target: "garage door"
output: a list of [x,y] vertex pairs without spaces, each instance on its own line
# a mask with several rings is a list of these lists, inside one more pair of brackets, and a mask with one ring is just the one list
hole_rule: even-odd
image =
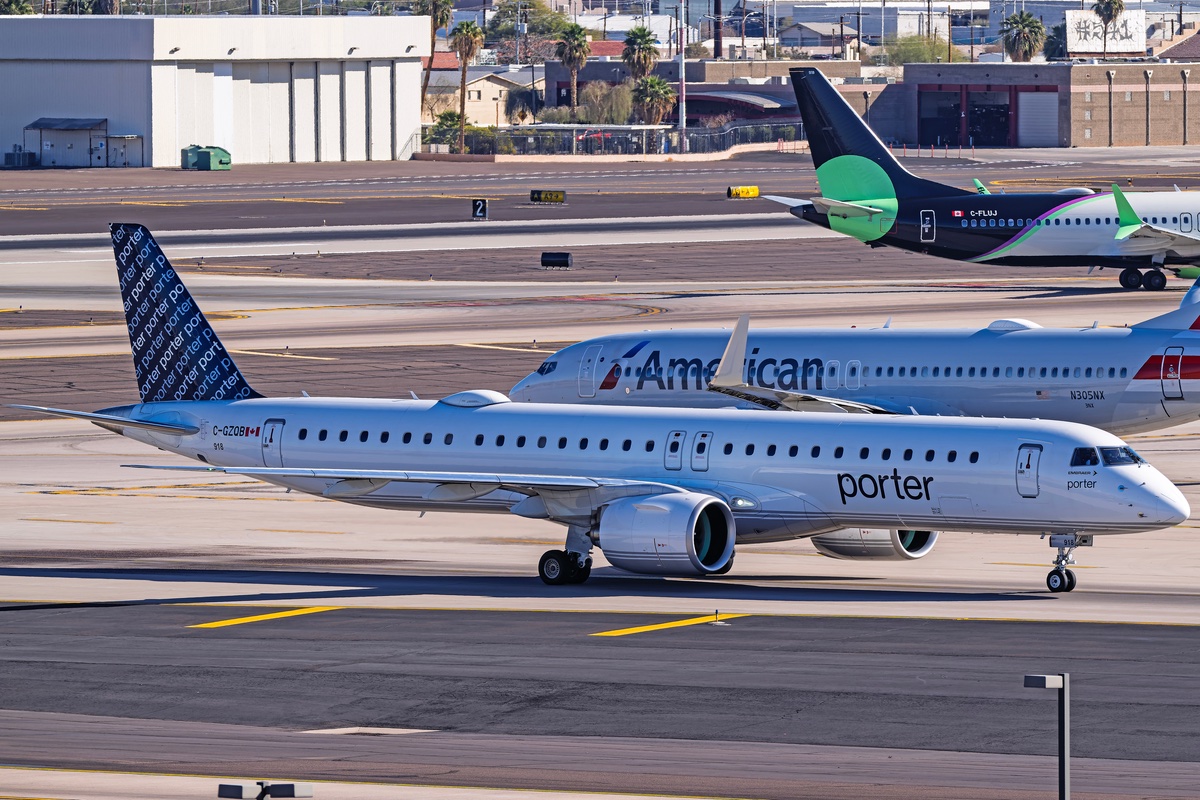
[[1057,92],[1018,92],[1018,147],[1056,147],[1060,145],[1059,136],[1059,105]]

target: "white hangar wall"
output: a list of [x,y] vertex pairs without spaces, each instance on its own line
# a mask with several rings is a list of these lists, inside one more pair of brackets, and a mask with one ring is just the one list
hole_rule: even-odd
[[225,146],[237,163],[386,160],[411,158],[420,130],[419,92],[422,56],[428,55],[428,17],[291,17],[269,16],[171,17],[0,17],[0,151],[24,143],[23,127],[38,118],[107,118],[109,133],[141,135],[149,166],[178,166],[181,148],[191,144]]

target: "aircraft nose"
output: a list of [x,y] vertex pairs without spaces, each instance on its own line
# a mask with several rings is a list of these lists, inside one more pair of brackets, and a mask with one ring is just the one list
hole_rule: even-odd
[[1172,484],[1168,484],[1169,489],[1159,493],[1157,498],[1158,516],[1164,525],[1177,525],[1186,521],[1190,516],[1190,505],[1180,491]]
[[518,402],[530,402],[534,400],[531,390],[533,382],[534,375],[529,375],[524,378],[514,385],[509,393],[508,393],[510,400]]

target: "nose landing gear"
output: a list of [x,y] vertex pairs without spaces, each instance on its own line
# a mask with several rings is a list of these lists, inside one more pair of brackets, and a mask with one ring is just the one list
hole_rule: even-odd
[[1052,593],[1071,592],[1076,588],[1077,580],[1075,573],[1066,567],[1077,563],[1071,556],[1077,547],[1092,547],[1092,537],[1088,535],[1082,535],[1072,534],[1068,535],[1052,534],[1050,538],[1050,546],[1056,548],[1058,553],[1054,561],[1054,568],[1048,574],[1046,580],[1047,587]]

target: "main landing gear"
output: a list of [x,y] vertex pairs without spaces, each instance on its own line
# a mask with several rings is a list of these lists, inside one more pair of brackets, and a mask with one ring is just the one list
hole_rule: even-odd
[[1092,547],[1092,537],[1087,535],[1061,535],[1055,534],[1050,536],[1050,543],[1051,547],[1057,548],[1058,554],[1054,560],[1054,568],[1048,574],[1046,579],[1047,587],[1052,593],[1071,592],[1076,588],[1077,580],[1075,573],[1066,567],[1076,563],[1072,557],[1074,550],[1078,547]]
[[1167,280],[1166,276],[1160,269],[1152,269],[1143,274],[1140,270],[1133,268],[1126,268],[1119,274],[1119,281],[1122,287],[1128,290],[1135,290],[1142,286],[1149,291],[1160,291],[1166,288]]
[[581,584],[589,579],[592,565],[591,551],[593,544],[587,529],[579,526],[569,526],[565,550],[550,550],[543,554],[539,562],[539,576],[543,582],[549,585]]

